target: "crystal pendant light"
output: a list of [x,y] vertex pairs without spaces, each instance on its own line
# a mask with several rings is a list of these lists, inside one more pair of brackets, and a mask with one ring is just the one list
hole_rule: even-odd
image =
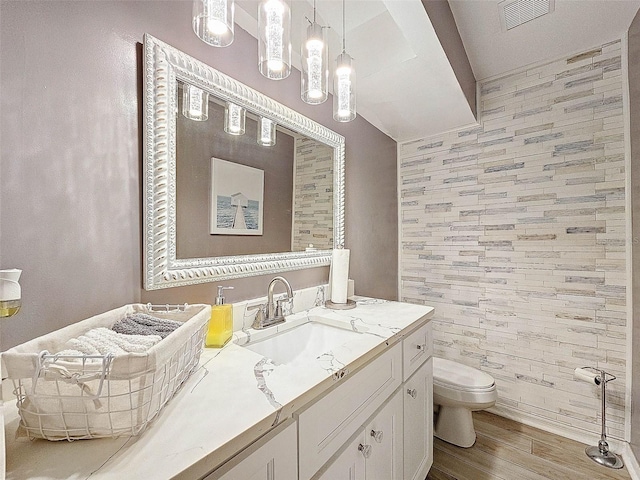
[[291,20],[290,8],[286,0],[261,0],[258,10],[259,71],[265,77],[276,80],[287,78],[291,70],[291,44],[290,40]]
[[334,73],[333,108],[333,119],[339,122],[348,122],[356,119],[356,80],[354,62],[351,56],[346,53],[346,43],[345,39],[346,35],[345,22],[345,0],[343,0],[343,48],[342,53],[336,58],[336,69]]
[[245,131],[246,111],[243,107],[227,101],[225,112],[224,127],[225,132],[232,135],[243,135]]
[[218,47],[224,47],[229,45],[233,42],[234,36],[234,0],[193,0],[193,29],[197,36],[207,44]]
[[276,123],[268,118],[263,117],[259,117],[257,133],[257,144],[264,146],[274,146],[276,143]]
[[306,30],[305,40],[302,45],[301,57],[302,65],[301,88],[301,97],[303,101],[309,104],[318,104],[322,103],[327,99],[328,67],[328,51],[325,32],[325,29],[316,22],[316,15],[315,0],[314,0],[313,15],[313,20]]
[[197,121],[206,121],[208,117],[208,101],[209,93],[195,86],[188,84],[184,84],[183,88],[182,105],[182,113],[186,118]]

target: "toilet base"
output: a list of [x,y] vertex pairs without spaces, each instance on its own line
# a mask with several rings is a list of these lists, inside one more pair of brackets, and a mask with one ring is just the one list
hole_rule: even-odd
[[434,429],[434,435],[438,438],[459,447],[468,448],[474,445],[476,437],[471,410],[467,408],[446,406],[440,405],[437,418]]

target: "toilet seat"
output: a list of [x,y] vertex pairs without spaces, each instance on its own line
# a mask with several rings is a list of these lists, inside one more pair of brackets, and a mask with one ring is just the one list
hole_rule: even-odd
[[437,381],[434,378],[434,386],[440,387],[456,391],[474,393],[482,393],[492,391],[495,387],[495,383],[488,386],[479,388],[457,385],[453,385],[449,383]]
[[433,359],[433,383],[435,385],[454,390],[469,392],[484,392],[495,388],[495,382],[492,376],[475,368],[471,367],[446,359],[435,357]]

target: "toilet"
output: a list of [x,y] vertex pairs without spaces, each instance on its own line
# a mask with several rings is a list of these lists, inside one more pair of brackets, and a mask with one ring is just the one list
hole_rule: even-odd
[[435,417],[434,435],[447,442],[464,448],[471,447],[475,442],[476,436],[471,412],[492,407],[497,399],[497,391],[494,378],[490,375],[477,369],[450,360],[433,357],[433,398]]

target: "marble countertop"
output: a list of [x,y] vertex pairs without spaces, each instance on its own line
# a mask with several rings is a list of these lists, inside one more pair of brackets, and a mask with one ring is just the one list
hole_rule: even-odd
[[[247,445],[287,418],[338,381],[336,373],[344,370],[353,371],[421,325],[434,314],[431,307],[357,297],[356,309],[342,311],[316,307],[288,316],[286,323],[259,331],[249,329],[234,333],[234,340],[221,349],[204,349],[197,369],[158,416],[140,436],[60,442],[15,438],[19,420],[15,401],[6,402],[2,409],[5,423],[6,480],[75,479],[190,479],[202,477]],[[315,359],[292,364],[279,365],[240,345],[310,321],[315,317],[321,317],[325,321],[364,333]]]

